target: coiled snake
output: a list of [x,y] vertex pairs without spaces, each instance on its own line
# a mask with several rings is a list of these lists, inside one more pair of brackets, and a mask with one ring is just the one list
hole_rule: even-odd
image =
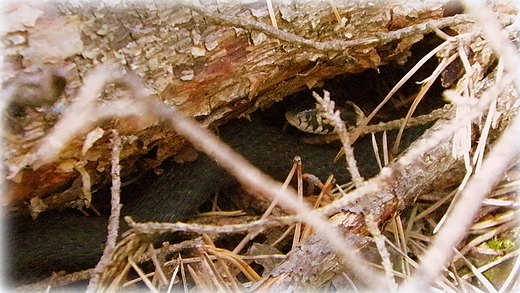
[[[75,211],[71,214],[52,212],[44,214],[34,221],[27,219],[14,221],[7,236],[7,252],[9,256],[6,268],[9,282],[16,284],[48,277],[52,271],[66,270],[68,272],[85,269],[95,266],[101,255],[106,236],[107,216],[99,217],[86,217]],[[201,156],[196,161],[179,164],[174,163],[142,194],[123,194],[123,204],[122,215],[131,215],[137,221],[182,221],[190,218],[207,198],[219,190],[237,184],[233,178],[207,157]],[[260,169],[278,180],[283,180],[292,166],[292,159],[297,155],[302,158],[305,172],[314,174],[323,180],[330,174],[334,174],[338,182],[343,183],[348,181],[350,177],[342,160],[334,163],[333,159],[338,151],[338,146],[322,145],[309,145],[302,143],[294,136],[282,133],[280,129],[264,125],[258,122],[238,121],[219,128],[219,137]],[[354,146],[361,173],[366,178],[376,175],[378,170],[372,150],[370,138],[366,137],[359,140]]]

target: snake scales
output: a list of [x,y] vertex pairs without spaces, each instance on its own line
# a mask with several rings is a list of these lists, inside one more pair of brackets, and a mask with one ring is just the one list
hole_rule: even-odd
[[[50,212],[41,215],[36,221],[19,219],[11,224],[7,239],[9,257],[7,264],[8,281],[15,285],[22,282],[33,281],[49,276],[50,272],[64,270],[68,272],[85,269],[95,266],[101,255],[106,236],[107,216],[99,217],[95,216],[87,217],[75,211],[70,213]],[[132,215],[136,221],[179,221],[189,219],[209,196],[221,189],[238,184],[233,178],[207,157],[202,156],[195,161],[182,164],[172,163],[156,181],[141,194],[122,194],[124,204],[121,215]],[[280,129],[255,122],[242,121],[225,125],[219,129],[219,137],[248,159],[260,169],[278,180],[283,180],[292,166],[293,156],[300,155],[304,164],[304,172],[311,173],[324,180],[332,172],[340,183],[348,181],[349,177],[343,159],[333,164],[333,159],[338,150],[338,146],[322,145],[306,145],[291,135],[282,133]],[[366,177],[371,177],[378,173],[369,136],[356,141],[355,148],[361,174]]]

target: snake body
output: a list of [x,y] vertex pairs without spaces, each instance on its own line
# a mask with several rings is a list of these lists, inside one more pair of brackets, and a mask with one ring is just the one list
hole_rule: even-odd
[[[85,269],[95,266],[101,255],[106,238],[107,216],[97,216],[87,217],[76,211],[67,212],[47,212],[34,221],[30,219],[17,219],[11,224],[7,242],[8,259],[6,269],[9,283],[16,284],[48,277],[52,271],[65,270],[69,272]],[[171,163],[162,175],[157,178],[153,184],[142,193],[131,194],[123,192],[123,204],[122,215],[130,215],[137,221],[183,221],[190,218],[207,198],[220,190],[237,184],[236,180],[207,157],[203,155],[195,161],[182,164]],[[322,145],[307,145],[290,135],[281,133],[280,129],[253,122],[238,122],[225,125],[218,130],[220,138],[260,169],[278,180],[283,180],[291,168],[293,159],[297,155],[301,157],[304,165],[304,172],[311,173],[324,180],[330,174],[334,174],[339,183],[347,182],[350,177],[346,170],[344,160],[334,163],[333,159],[338,151],[338,146]],[[378,173],[369,136],[357,142],[355,146],[357,160],[360,164],[360,172],[366,179]]]

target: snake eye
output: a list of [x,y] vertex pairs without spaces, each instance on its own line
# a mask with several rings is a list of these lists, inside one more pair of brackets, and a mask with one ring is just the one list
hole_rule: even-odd
[[[303,132],[322,135],[334,132],[334,126],[331,125],[329,120],[324,117],[323,113],[315,109],[310,109],[302,111],[289,111],[285,114],[287,122]],[[345,107],[340,109],[340,118],[346,123],[348,127],[357,126],[362,122],[365,116],[362,110],[356,105],[353,102],[347,101]]]

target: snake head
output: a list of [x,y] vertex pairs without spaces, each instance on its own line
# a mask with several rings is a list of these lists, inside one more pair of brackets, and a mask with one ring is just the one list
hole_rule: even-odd
[[[287,121],[296,128],[307,133],[324,135],[335,132],[334,126],[330,123],[331,121],[324,116],[324,113],[316,109],[309,109],[301,111],[288,111],[285,115]],[[340,117],[346,124],[348,129],[349,128],[357,126],[362,122],[365,117],[364,112],[356,105],[352,101],[347,101],[344,106],[340,108]]]

